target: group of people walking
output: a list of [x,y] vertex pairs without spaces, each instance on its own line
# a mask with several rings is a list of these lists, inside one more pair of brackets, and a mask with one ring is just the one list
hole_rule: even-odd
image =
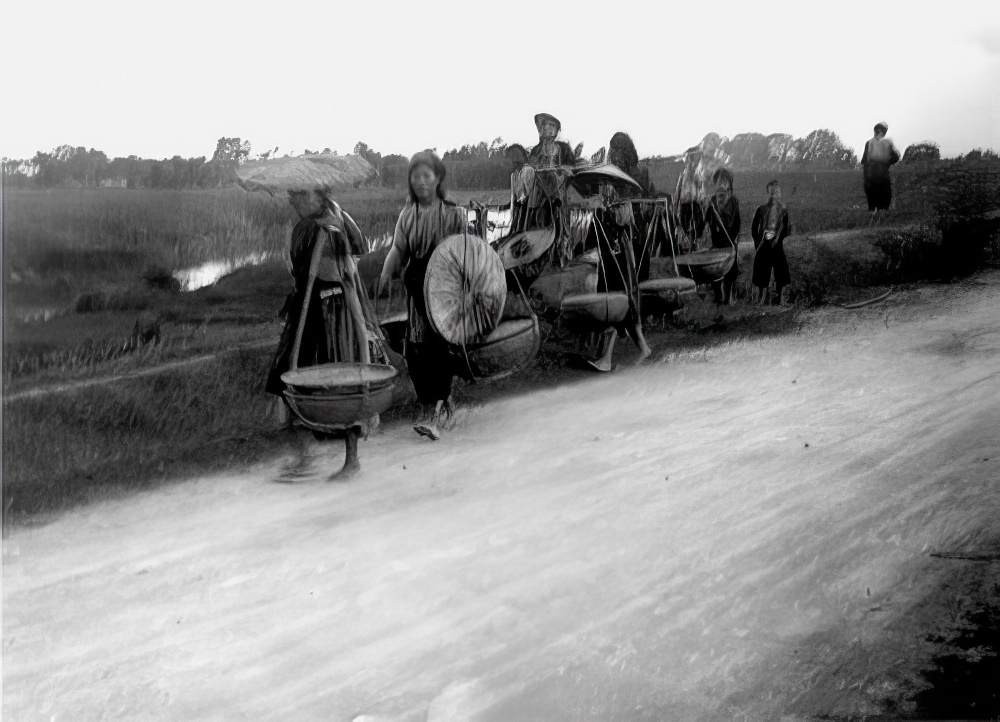
[[[366,238],[348,214],[324,190],[291,195],[301,218],[292,231],[289,265],[295,283],[282,311],[286,321],[267,378],[266,391],[281,397],[287,388],[281,377],[289,369],[336,362],[390,363],[395,355],[388,347],[354,259],[371,251]],[[414,154],[408,165],[408,201],[397,219],[391,244],[375,288],[377,299],[395,276],[400,275],[406,292],[407,324],[402,356],[421,409],[412,430],[431,441],[440,438],[442,426],[453,414],[452,388],[455,375],[461,375],[450,347],[430,323],[424,299],[424,284],[430,256],[440,240],[468,229],[468,211],[445,199],[445,165],[432,150]],[[700,236],[707,225],[713,248],[733,250],[733,264],[712,286],[716,303],[733,304],[739,268],[738,244],[742,221],[732,173],[723,167],[713,174],[714,192],[706,204],[698,201],[705,191],[684,194],[703,181],[691,173],[690,163],[681,174],[675,199],[678,226]],[[550,195],[535,170],[550,170],[576,164],[579,154],[557,138],[561,125],[555,117],[542,113],[534,118],[540,141],[529,153],[518,145],[508,151],[515,164],[511,184],[512,231],[556,221]],[[764,304],[773,275],[778,302],[783,303],[791,277],[783,243],[792,229],[777,179],[766,184],[767,199],[755,211],[750,228],[755,249],[752,273],[753,301]],[[900,159],[893,143],[884,137],[888,126],[879,122],[862,158],[869,210],[888,209],[892,197],[887,169]],[[318,439],[341,438],[345,439],[345,465],[330,478],[348,477],[359,470],[357,441],[379,423],[376,415],[313,431]],[[609,157],[634,175],[634,146],[625,134],[616,134]],[[293,477],[307,470],[305,449],[286,474]],[[289,427],[294,421],[284,406]],[[639,350],[649,355],[643,340]]]

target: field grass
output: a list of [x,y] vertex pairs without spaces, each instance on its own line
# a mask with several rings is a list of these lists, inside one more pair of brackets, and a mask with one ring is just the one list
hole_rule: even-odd
[[[289,233],[297,217],[284,196],[233,189],[197,191],[102,189],[69,189],[47,190],[11,189],[4,193],[4,227],[5,279],[16,295],[21,284],[55,291],[58,297],[105,282],[120,284],[123,279],[139,280],[146,269],[161,268],[174,271],[213,260],[230,259],[251,254],[283,253],[287,246]],[[369,236],[377,237],[391,232],[402,203],[398,192],[375,189],[345,192],[341,197],[342,203]]]
[[[753,208],[767,200],[766,184],[774,178],[782,185],[783,201],[788,207],[794,233],[801,235],[825,231],[866,227],[870,221],[861,171],[857,169],[824,171],[734,171],[734,194],[740,201],[744,217],[748,221],[752,216]],[[965,166],[933,165],[896,166],[892,171],[893,191],[892,222],[910,224],[932,224],[940,216],[941,206],[951,204],[955,195],[970,198],[996,196],[1000,191],[1000,170],[995,165]],[[655,163],[650,168],[650,177],[658,192],[673,193],[679,170],[679,164]]]
[[227,352],[213,361],[159,374],[58,394],[52,394],[4,404],[3,488],[5,500],[11,499],[18,519],[58,511],[80,503],[147,486],[185,470],[206,469],[254,459],[278,446],[273,423],[267,424],[269,399],[261,390],[270,350]]

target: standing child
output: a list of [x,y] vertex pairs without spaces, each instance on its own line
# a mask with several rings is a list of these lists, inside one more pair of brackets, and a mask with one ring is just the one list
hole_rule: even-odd
[[752,223],[751,233],[755,246],[752,283],[759,291],[758,303],[762,304],[766,301],[768,289],[773,269],[776,289],[777,302],[781,304],[786,301],[784,293],[790,282],[790,274],[783,246],[783,239],[789,235],[791,228],[786,208],[781,202],[781,188],[777,180],[772,180],[766,186],[769,198],[767,202],[757,208]]

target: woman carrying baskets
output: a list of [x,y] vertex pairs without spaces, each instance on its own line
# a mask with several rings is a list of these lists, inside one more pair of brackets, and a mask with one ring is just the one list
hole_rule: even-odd
[[[289,268],[295,285],[282,310],[285,322],[267,379],[266,392],[281,396],[289,406],[288,387],[281,376],[291,369],[341,362],[371,362],[372,356],[369,340],[381,338],[376,319],[353,257],[369,251],[367,241],[352,219],[330,197],[325,188],[308,192],[289,192],[291,202],[303,217],[293,228],[289,252]],[[340,421],[306,419],[297,413],[302,423],[320,440],[344,437],[346,450],[344,466],[329,479],[349,477],[360,469],[357,451],[358,439],[378,423],[378,415]],[[303,475],[308,464],[304,442],[300,441],[298,460],[284,472],[287,480]],[[381,345],[376,342],[376,354],[381,354]]]
[[722,167],[713,174],[716,191],[709,202],[707,223],[711,233],[712,247],[718,249],[733,250],[734,254],[732,266],[721,278],[712,281],[714,303],[722,305],[731,305],[734,301],[734,291],[739,272],[738,236],[741,226],[739,203],[733,193],[734,180],[731,171]]
[[414,154],[408,168],[409,204],[401,211],[395,228],[392,246],[387,256],[379,280],[376,298],[400,270],[408,298],[408,320],[404,348],[404,357],[421,409],[421,416],[413,427],[416,432],[433,440],[440,438],[439,422],[452,411],[450,400],[455,364],[448,344],[431,326],[425,305],[424,282],[432,252],[438,243],[447,237],[465,231],[468,220],[466,210],[446,201],[442,183],[445,177],[445,166],[436,154],[429,150]]

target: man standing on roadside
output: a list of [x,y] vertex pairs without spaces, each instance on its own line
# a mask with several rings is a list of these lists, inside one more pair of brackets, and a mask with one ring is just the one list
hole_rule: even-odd
[[772,180],[766,186],[769,198],[767,202],[757,208],[752,222],[751,233],[755,246],[752,283],[760,291],[756,302],[760,304],[765,303],[773,269],[776,289],[777,303],[782,305],[786,300],[783,294],[790,282],[790,274],[783,246],[783,240],[790,233],[791,229],[787,211],[781,202],[781,189],[777,180]]
[[879,210],[886,210],[890,208],[892,198],[889,168],[900,160],[900,155],[892,140],[886,137],[888,126],[886,122],[879,122],[874,127],[874,137],[866,142],[861,162],[863,167],[864,187],[869,211],[876,215]]

